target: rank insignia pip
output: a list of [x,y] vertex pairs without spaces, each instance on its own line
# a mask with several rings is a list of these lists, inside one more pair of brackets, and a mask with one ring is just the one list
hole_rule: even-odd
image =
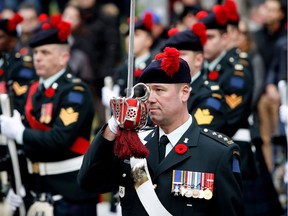
[[65,126],[67,126],[77,121],[79,116],[79,113],[74,111],[75,110],[71,107],[70,107],[66,109],[62,108],[60,112],[60,118]]
[[17,82],[13,82],[13,85],[12,86],[14,91],[17,96],[23,95],[23,94],[27,92],[28,87],[27,85],[19,86],[21,85]]
[[233,109],[237,107],[238,105],[242,103],[242,96],[238,96],[235,94],[231,94],[233,95],[227,95],[225,96],[226,102],[231,109]]
[[208,124],[210,124],[214,118],[214,116],[212,115],[210,115],[210,113],[209,109],[205,109],[201,110],[202,109],[198,108],[195,114],[194,115],[194,116],[196,120],[199,125]]

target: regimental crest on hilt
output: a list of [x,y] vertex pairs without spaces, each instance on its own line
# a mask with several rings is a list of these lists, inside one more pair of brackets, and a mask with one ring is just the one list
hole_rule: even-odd
[[[113,115],[117,122],[120,128],[131,130],[138,130],[142,128],[146,125],[148,117],[148,111],[146,102],[150,94],[150,91],[148,86],[147,86],[143,83],[138,83],[133,87],[132,91],[132,95],[128,97],[122,97],[112,98],[110,102],[110,107],[111,107],[113,111]],[[137,87],[143,87],[144,91],[145,91],[145,95],[141,97],[134,97],[134,89]]]

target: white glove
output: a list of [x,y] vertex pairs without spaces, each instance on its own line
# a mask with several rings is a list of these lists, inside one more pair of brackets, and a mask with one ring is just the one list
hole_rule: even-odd
[[288,122],[288,105],[286,105],[282,104],[279,109],[279,113],[281,122],[284,122],[282,123],[287,124]]
[[9,117],[2,115],[0,116],[1,134],[2,134],[8,138],[12,139],[16,139],[17,135],[19,138],[19,134],[21,134],[21,140],[22,138],[23,133],[25,129],[25,128],[21,120],[21,118],[20,113],[16,110],[14,109],[13,113],[13,117]]
[[119,85],[114,85],[112,89],[111,89],[108,87],[104,86],[101,91],[102,93],[102,103],[105,107],[110,109],[110,101],[112,98],[113,97],[119,97],[120,92],[120,88]]
[[113,115],[108,121],[108,126],[111,131],[115,134],[117,134],[118,129],[118,125],[116,120],[115,119]]
[[22,197],[19,195],[15,194],[14,190],[10,188],[6,198],[7,200],[8,205],[10,206],[13,211],[14,211],[19,207],[22,205],[23,201]]

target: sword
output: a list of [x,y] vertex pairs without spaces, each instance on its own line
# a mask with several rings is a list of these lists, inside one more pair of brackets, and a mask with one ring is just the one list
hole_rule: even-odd
[[128,68],[127,91],[126,96],[128,97],[132,97],[133,91],[133,81],[134,59],[134,38],[135,20],[135,0],[131,0],[130,7],[130,14],[129,33],[129,38],[128,57]]

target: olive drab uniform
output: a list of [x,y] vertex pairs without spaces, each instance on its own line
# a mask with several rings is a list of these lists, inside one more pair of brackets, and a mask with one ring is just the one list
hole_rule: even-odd
[[227,107],[226,107],[224,94],[217,83],[208,80],[204,80],[201,73],[190,85],[190,96],[188,100],[188,105],[187,103],[189,113],[196,119],[198,125],[202,128],[208,128],[217,131],[222,131],[226,123],[226,115]]

